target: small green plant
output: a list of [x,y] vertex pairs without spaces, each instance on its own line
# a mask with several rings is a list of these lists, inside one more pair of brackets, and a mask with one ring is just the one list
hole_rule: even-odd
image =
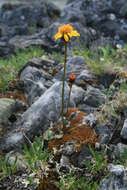
[[93,149],[89,146],[89,148],[91,152],[93,158],[91,160],[87,160],[87,158],[84,162],[84,164],[89,173],[93,173],[91,174],[95,175],[99,173],[102,173],[104,175],[106,171],[107,167],[107,160],[106,153],[103,153],[103,154]]
[[117,164],[120,164],[125,166],[126,168],[127,166],[127,148],[125,148],[123,153],[117,161]]
[[0,162],[0,179],[2,179],[11,175],[12,174],[16,173],[17,171],[17,155],[13,163],[10,163],[9,156],[10,155],[6,156],[6,157],[2,159],[1,157]]
[[49,153],[47,149],[45,151],[44,148],[44,144],[43,140],[39,139],[41,138],[36,137],[33,143],[32,142],[30,148],[28,148],[25,144],[24,147],[24,158],[27,163],[28,166],[30,170],[31,171],[36,173],[37,172],[40,170],[45,170],[46,166],[48,165],[48,161],[53,158],[53,155],[50,153]]
[[91,182],[85,179],[85,177],[81,177],[78,179],[73,173],[69,173],[69,174],[61,176],[60,181],[58,182],[56,182],[57,187],[61,190],[79,190],[77,189],[84,190],[96,190],[98,189],[98,185],[97,182]]
[[75,188],[76,182],[76,176],[75,176],[71,173],[67,174],[69,175],[64,175],[60,177],[60,181],[58,182],[56,182],[56,186],[61,190],[76,190],[76,186]]
[[53,53],[48,56],[52,58],[51,59],[58,61],[60,64],[63,64],[64,60],[62,54],[58,52],[51,52]]

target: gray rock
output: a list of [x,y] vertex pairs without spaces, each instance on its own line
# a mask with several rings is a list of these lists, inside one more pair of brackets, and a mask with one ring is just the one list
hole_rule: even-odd
[[105,88],[109,88],[111,84],[112,84],[115,79],[116,75],[115,74],[111,72],[112,73],[108,72],[106,73],[105,73],[98,78],[100,79],[98,79],[100,84],[102,84]]
[[[6,151],[11,150],[15,148],[19,149],[22,145],[27,139],[24,138],[23,131],[27,136],[27,137],[31,139],[35,136],[41,131],[41,133],[45,132],[48,128],[49,127],[51,122],[57,122],[61,115],[61,103],[62,83],[60,82],[56,82],[53,86],[46,91],[28,110],[23,114],[21,119],[13,126],[12,130],[10,130],[5,134],[1,140],[0,145],[0,149]],[[65,97],[64,95],[65,108],[67,108],[67,104],[69,93],[69,87],[65,82]]]
[[110,172],[117,177],[125,175],[124,174],[124,166],[120,165],[117,165],[109,164],[108,168],[109,172]]
[[103,104],[105,103],[105,99],[106,99],[105,95],[98,89],[91,86],[88,86],[86,93],[86,95],[84,99],[84,103],[87,105],[94,107],[98,107]]
[[[41,96],[46,90],[46,89],[43,84],[45,79],[44,80],[42,72],[38,69],[37,68],[28,66],[29,67],[26,67],[23,71],[20,76],[20,80],[24,81],[24,86],[25,94],[27,98],[28,102],[30,105],[37,100],[37,98]],[[46,73],[45,74],[46,76]]]
[[54,68],[55,70],[55,62],[51,60],[45,58],[37,59],[33,58],[35,59],[30,60],[21,70],[19,73],[20,80],[24,82],[24,88],[25,94],[28,100],[29,105],[30,105],[36,101],[46,90],[48,88],[53,84],[53,80],[52,74]]
[[[48,4],[48,3],[44,1],[45,2],[37,3],[35,2],[27,4],[26,3],[10,4],[4,4],[1,9],[0,12],[0,21],[5,27],[5,32],[2,34],[4,35],[12,37],[15,35],[22,35],[29,34],[30,30],[30,28],[33,28],[34,31],[37,31],[38,27],[42,27],[41,28],[49,26],[59,15],[60,14],[60,10],[53,4]],[[24,29],[26,30],[23,30],[24,26],[28,26]],[[9,26],[9,31],[8,29]]]
[[71,100],[75,102],[76,105],[82,102],[83,102],[84,96],[85,96],[85,92],[82,88],[75,85],[73,85],[72,88],[71,96]]
[[98,189],[99,190],[126,190],[127,188],[127,172],[123,166],[121,165],[116,165],[110,164],[108,167],[108,169],[111,175],[106,179],[104,179]]
[[85,125],[89,124],[91,127],[96,124],[97,119],[96,118],[94,114],[92,113],[91,112],[88,116],[84,116],[83,121],[84,126]]
[[6,98],[1,98],[0,101],[0,139],[2,139],[3,135],[5,135],[8,129],[12,129],[13,128],[12,125],[17,119],[21,117],[21,114],[25,111],[26,107],[24,103],[22,101]]
[[99,140],[100,144],[107,144],[110,140],[112,136],[112,132],[110,128],[107,126],[102,124],[101,126],[96,126],[95,130],[96,132],[99,136]]
[[65,167],[69,168],[70,164],[69,158],[67,156],[63,155],[62,154],[60,161],[60,165],[61,167]]
[[91,71],[87,69],[83,69],[79,75],[77,77],[75,83],[79,86],[85,87],[89,84],[96,84],[97,80],[97,78]]
[[121,157],[125,151],[126,149],[127,151],[127,145],[120,143],[118,143],[115,147],[114,153],[117,159]]
[[9,43],[4,41],[0,41],[0,57],[6,57],[6,58],[10,57],[10,54],[11,56],[14,52],[14,46],[10,44]]
[[90,150],[88,146],[89,145],[83,145],[83,146],[80,153],[78,151],[78,153],[73,155],[71,159],[73,164],[75,164],[73,165],[80,168],[84,167],[84,163],[85,159],[91,156],[92,155]]
[[127,140],[127,118],[124,122],[124,124],[120,134],[121,136],[124,140]]
[[83,103],[78,105],[79,110],[80,110],[89,114],[94,112],[98,109],[97,108],[89,106]]
[[[28,80],[26,80],[26,86],[25,84],[28,94],[27,97],[29,105],[32,105],[36,100],[37,102],[38,98],[48,89],[46,89],[41,81],[35,82]],[[30,89],[29,93],[28,90],[28,89]],[[33,88],[30,88],[31,87]]]
[[127,18],[127,3],[126,3],[121,7],[120,12],[121,16]]
[[71,142],[67,142],[63,145],[62,146],[60,152],[63,152],[61,153],[67,156],[70,156],[75,152],[76,148],[76,142],[74,141],[69,141]]
[[0,101],[0,126],[4,125],[2,124],[7,124],[8,123],[8,119],[12,114],[15,110],[15,100],[7,98],[1,98]]
[[52,46],[51,48],[49,44],[48,44],[42,39],[41,38],[39,35],[40,34],[34,34],[36,35],[26,36],[25,35],[21,37],[20,35],[17,35],[12,38],[10,38],[8,42],[9,46],[11,46],[15,49],[14,50],[18,49],[23,50],[26,48],[33,46],[43,47],[43,49],[49,52],[50,50],[51,52]]
[[[75,73],[77,77],[80,73],[81,73],[84,68],[86,64],[84,58],[80,56],[74,56],[67,61],[66,70],[66,80],[70,79],[69,78],[69,74],[71,73]],[[63,69],[59,72],[58,73],[55,78],[58,80],[62,80],[63,73]]]

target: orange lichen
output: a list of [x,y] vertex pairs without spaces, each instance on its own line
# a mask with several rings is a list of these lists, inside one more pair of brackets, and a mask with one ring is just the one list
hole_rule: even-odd
[[[64,144],[69,141],[75,141],[77,142],[78,152],[84,143],[85,144],[94,145],[97,141],[98,140],[96,132],[90,127],[88,125],[84,125],[82,124],[83,116],[87,115],[86,114],[86,113],[78,111],[76,108],[71,108],[73,109],[69,109],[67,114],[66,116],[70,123],[69,127],[63,130],[64,134],[62,138],[60,139],[56,139],[52,140],[49,144],[49,150],[53,150],[51,149],[56,148],[58,149],[62,144]],[[73,114],[73,118],[72,116]]]

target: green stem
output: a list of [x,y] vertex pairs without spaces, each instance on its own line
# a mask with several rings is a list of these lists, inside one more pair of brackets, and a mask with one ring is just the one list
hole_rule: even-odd
[[63,127],[65,127],[64,116],[64,89],[65,83],[66,69],[67,55],[67,44],[65,41],[64,46],[65,44],[64,57],[64,69],[63,80],[62,93],[62,119]]

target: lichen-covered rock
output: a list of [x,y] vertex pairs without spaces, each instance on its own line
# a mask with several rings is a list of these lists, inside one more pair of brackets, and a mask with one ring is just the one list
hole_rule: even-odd
[[99,190],[126,190],[127,188],[127,172],[125,168],[123,167],[125,166],[120,165],[116,165],[110,164],[108,167],[109,173],[110,171],[110,176],[106,179],[104,179],[98,189]]
[[112,136],[112,132],[110,128],[104,124],[101,125],[97,126],[96,126],[95,130],[96,132],[99,136],[99,142],[102,144],[107,144],[110,140]]
[[87,69],[83,69],[79,75],[78,75],[75,83],[80,86],[83,87],[85,87],[89,84],[96,85],[97,81],[97,77],[89,70]]
[[84,117],[83,119],[83,123],[84,125],[89,124],[91,127],[96,124],[97,119],[95,115],[92,113],[88,114],[90,115]]
[[87,105],[91,106],[92,107],[98,107],[103,104],[105,103],[105,99],[106,99],[105,95],[98,89],[91,86],[88,86],[86,93],[86,95],[84,99],[84,103]]
[[[81,73],[84,68],[86,64],[85,59],[81,56],[74,56],[68,59],[70,60],[67,61],[66,70],[66,80],[70,79],[69,78],[69,74],[71,73],[75,73],[76,75],[76,77]],[[64,69],[62,67],[62,70],[58,72],[57,76],[56,74],[56,79],[58,80],[62,80],[63,73]]]
[[15,100],[7,98],[1,98],[0,101],[0,126],[2,126],[2,124],[7,124],[8,123],[8,119],[14,111],[15,109]]
[[31,60],[20,70],[19,74],[20,80],[24,82],[24,88],[25,94],[27,98],[29,105],[30,105],[36,101],[51,85],[52,87],[53,81],[53,77],[52,75],[56,65],[55,61],[50,60],[45,58],[35,58]]
[[[56,122],[60,118],[61,112],[61,101],[62,95],[61,97],[62,91],[62,83],[60,82],[56,82],[53,86],[46,91],[33,105],[21,116],[23,117],[16,122],[11,131],[10,129],[3,137],[0,142],[0,149],[6,151],[16,148],[20,148],[25,141],[26,140],[23,134],[23,133],[27,135],[30,139],[35,136],[41,131],[42,133],[47,130],[50,125],[51,122]],[[66,82],[65,85],[65,94],[64,98],[65,104],[65,108],[67,108],[67,104],[69,93],[69,87]]]
[[72,88],[71,96],[71,100],[75,102],[76,105],[82,102],[83,102],[84,96],[85,96],[85,92],[82,88],[75,85],[73,85]]
[[84,166],[84,162],[86,158],[90,157],[92,155],[90,150],[88,146],[89,145],[83,145],[82,149],[81,150],[81,151],[76,154],[75,153],[72,157],[72,161],[75,166],[79,167],[83,167]]

